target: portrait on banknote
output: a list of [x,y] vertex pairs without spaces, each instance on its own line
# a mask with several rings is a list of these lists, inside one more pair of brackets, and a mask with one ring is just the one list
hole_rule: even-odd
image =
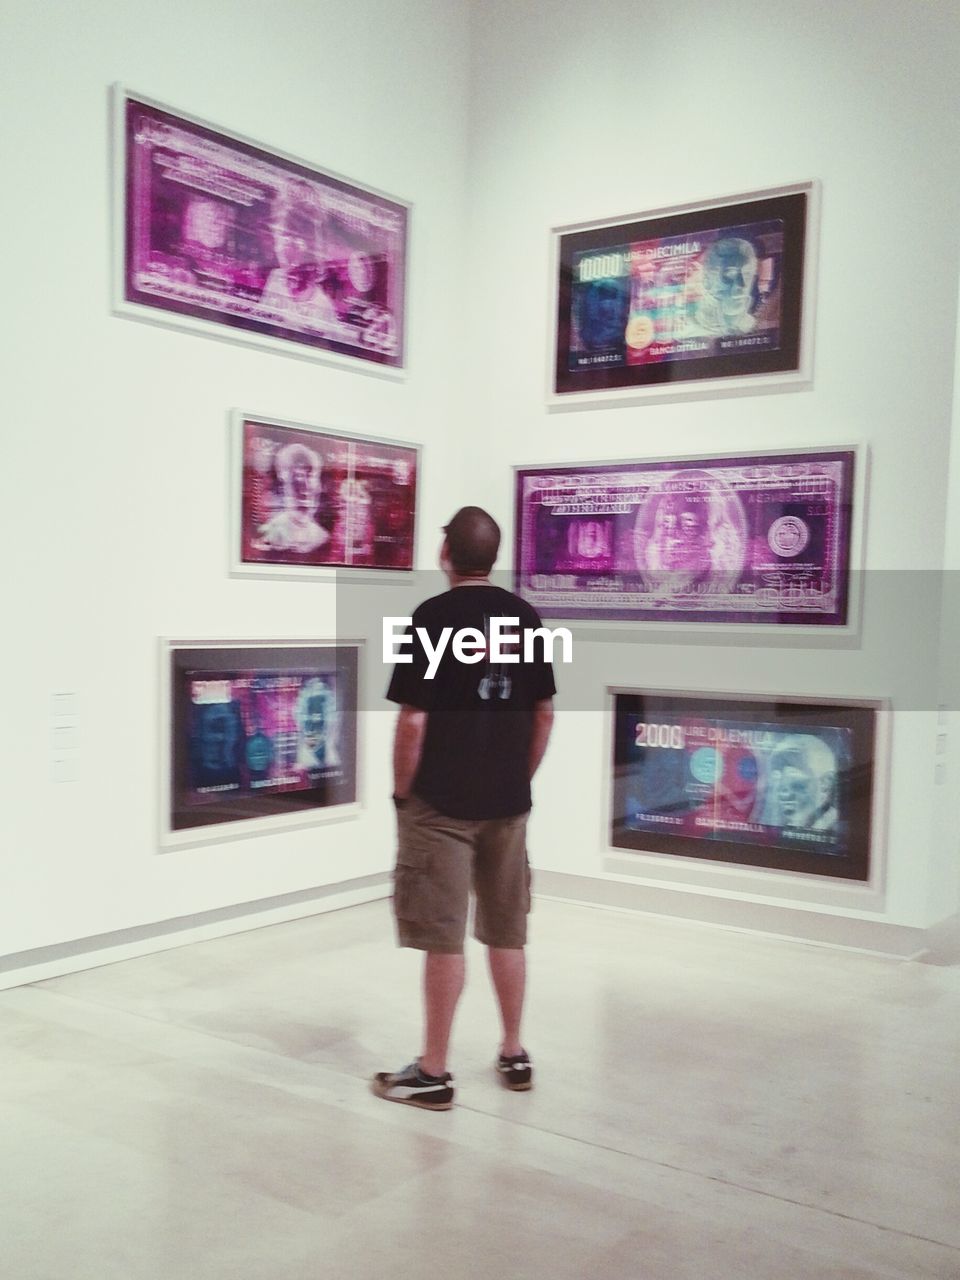
[[662,209],[623,220],[598,222],[558,229],[554,232],[556,321],[550,393],[559,398],[658,389],[701,393],[706,386],[731,387],[759,377],[785,384],[809,375],[803,360],[810,343],[812,252],[807,231],[812,219],[812,183],[715,203]]
[[789,698],[674,694],[653,691],[613,690],[613,772],[610,841],[613,848],[669,854],[857,880],[869,879],[877,704],[794,701]]
[[235,644],[193,643],[163,645],[164,722],[167,728],[164,786],[165,837],[197,831],[208,835],[225,826],[254,822],[257,830],[300,823],[325,810],[353,804],[357,799],[358,644],[239,642]]
[[586,620],[841,626],[847,623],[850,592],[851,535],[856,449],[836,449],[721,457],[699,457],[516,468],[514,589],[544,616]]
[[409,571],[413,568],[419,476],[419,446],[239,413],[233,414],[234,450],[233,569],[238,573],[315,575],[320,570]]
[[115,93],[117,140],[117,311],[206,332],[285,350],[288,343],[317,358],[350,358],[391,370],[404,366],[404,307],[408,208],[403,202],[357,185],[302,162],[118,89]]

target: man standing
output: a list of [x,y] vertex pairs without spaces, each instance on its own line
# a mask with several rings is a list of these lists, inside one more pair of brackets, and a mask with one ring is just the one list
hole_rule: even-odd
[[[532,1066],[519,1038],[525,987],[526,916],[530,905],[530,876],[524,835],[531,802],[530,782],[544,754],[552,725],[555,687],[550,659],[544,650],[527,655],[522,641],[526,633],[541,626],[537,612],[523,600],[488,581],[500,544],[500,527],[479,507],[463,507],[447,525],[439,559],[451,589],[421,604],[413,615],[413,661],[397,665],[386,697],[400,705],[394,744],[394,794],[398,825],[398,849],[393,902],[400,945],[423,950],[424,1047],[419,1057],[401,1071],[377,1073],[372,1091],[385,1099],[436,1110],[449,1110],[454,1098],[453,1076],[447,1070],[448,1041],[465,974],[463,949],[471,885],[476,895],[474,934],[485,945],[503,1028],[495,1070],[506,1087],[521,1091],[532,1087]],[[424,633],[434,654],[446,628],[448,638],[470,627],[478,633],[475,662],[462,661],[449,642],[431,679]],[[490,637],[496,630],[519,639],[505,662],[491,662]],[[491,619],[516,619],[510,626]]]

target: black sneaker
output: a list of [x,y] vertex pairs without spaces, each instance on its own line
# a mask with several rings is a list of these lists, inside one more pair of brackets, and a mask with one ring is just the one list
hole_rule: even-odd
[[501,1081],[505,1087],[513,1091],[524,1091],[532,1089],[532,1078],[533,1070],[528,1054],[522,1050],[519,1054],[510,1056],[499,1054],[495,1064],[496,1070]]
[[438,1077],[429,1075],[420,1069],[418,1059],[397,1072],[379,1072],[372,1078],[371,1090],[376,1096],[392,1101],[431,1110],[442,1111],[452,1109],[454,1095],[453,1076],[448,1072]]

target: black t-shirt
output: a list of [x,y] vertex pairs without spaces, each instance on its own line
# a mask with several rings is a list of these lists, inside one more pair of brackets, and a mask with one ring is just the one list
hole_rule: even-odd
[[[502,818],[524,813],[530,808],[529,755],[535,702],[552,697],[556,691],[551,662],[547,659],[543,639],[534,637],[531,661],[524,661],[524,634],[543,625],[535,609],[517,596],[497,586],[480,584],[454,588],[419,605],[413,616],[413,640],[399,651],[413,656],[413,663],[396,664],[387,694],[388,700],[428,711],[422,756],[413,784],[414,793],[445,815],[466,819]],[[463,628],[473,628],[489,637],[493,617],[519,619],[519,625],[501,626],[504,637],[519,636],[520,642],[510,647],[520,661],[492,663],[486,650],[480,660],[470,664],[460,661],[453,652],[453,637]],[[428,654],[416,630],[423,627],[434,650],[444,628],[453,628],[433,679],[427,679]]]

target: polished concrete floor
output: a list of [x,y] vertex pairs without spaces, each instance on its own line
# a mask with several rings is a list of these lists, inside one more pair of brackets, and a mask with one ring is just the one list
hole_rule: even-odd
[[456,1108],[437,1115],[375,1099],[364,1083],[373,1070],[402,1066],[417,1050],[419,956],[394,949],[387,904],[380,902],[137,959],[0,994],[0,1273],[11,1280],[395,1280],[435,1276],[456,1280],[874,1280],[958,1280],[960,1270],[960,969],[933,967],[539,899],[534,908],[526,1040],[539,1070],[534,1092],[514,1095],[501,1089],[491,1069],[497,1026],[480,948],[471,943],[467,991],[455,1031]]

